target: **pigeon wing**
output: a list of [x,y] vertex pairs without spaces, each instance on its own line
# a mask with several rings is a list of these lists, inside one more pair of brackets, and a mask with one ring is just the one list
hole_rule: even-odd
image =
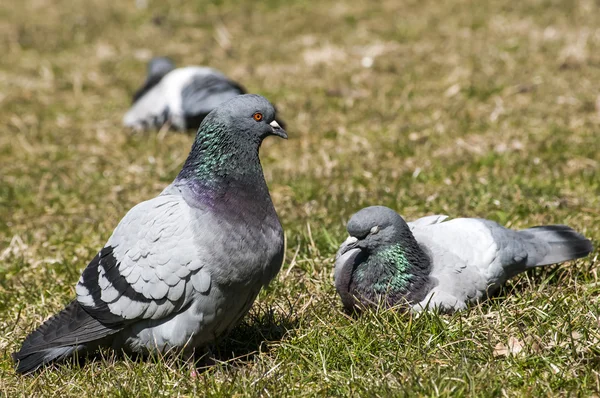
[[125,324],[137,319],[161,319],[178,310],[190,302],[193,290],[204,294],[210,289],[211,281],[210,275],[203,268],[203,264],[197,249],[192,226],[193,217],[191,210],[181,196],[173,195],[161,195],[156,198],[139,204],[130,210],[119,224],[98,256],[84,271],[76,287],[77,300],[93,317],[108,325]]
[[208,73],[209,68],[193,67],[186,67],[172,70],[161,78],[154,86],[146,90],[134,103],[124,116],[123,123],[126,127],[130,127],[135,129],[144,130],[155,128],[161,128],[167,121],[174,129],[183,129],[186,127],[182,108],[182,91],[194,78],[197,74],[204,74]]
[[406,223],[412,231],[416,228],[440,223],[446,220],[449,217],[446,215],[432,215],[430,216],[426,216]]
[[448,221],[422,225],[417,224],[412,227],[413,234],[420,245],[433,250],[433,257],[434,271],[437,265],[451,267],[450,263],[434,256],[444,256],[445,252],[451,253],[467,266],[485,270],[496,260],[499,248],[488,226],[479,219],[469,218],[459,218]]
[[181,107],[183,114],[186,119],[203,118],[214,109],[224,102],[234,97],[245,93],[245,89],[238,84],[228,79],[220,73],[214,70],[206,68],[202,68],[182,89],[181,94]]
[[526,270],[530,264],[535,264],[548,253],[548,246],[544,241],[534,239],[530,234],[505,228],[490,220],[470,218],[460,218],[445,222],[415,227],[412,232],[419,243],[429,254],[432,260],[431,276],[439,282],[435,290],[441,295],[456,298],[458,303],[453,308],[457,309],[463,302],[476,301],[494,292],[506,281],[517,274]]
[[[521,231],[517,231],[506,228],[490,220],[471,218],[460,218],[446,222],[417,228],[413,232],[419,241],[426,245],[437,245],[445,251],[452,253],[462,260],[467,266],[478,270],[481,275],[487,279],[489,285],[496,287],[517,274],[524,271],[529,267],[540,265],[551,250],[550,242],[539,238],[539,234],[531,233],[532,229]],[[569,228],[562,226],[563,235],[573,235],[572,240],[576,242],[581,241],[580,236]],[[559,234],[551,239],[559,240]],[[566,256],[562,260],[570,258]]]
[[432,262],[431,276],[436,285],[429,295],[420,305],[427,304],[447,310],[456,310],[464,308],[467,302],[476,301],[486,296],[492,285],[497,286],[494,282],[502,283],[506,280],[502,268],[498,266],[498,258],[503,255],[503,247],[497,243],[493,234],[483,220],[468,218],[458,218],[446,222],[428,223],[421,225],[415,225],[412,231],[418,243],[430,257]]
[[[139,96],[124,116],[123,119],[123,125],[137,130],[146,130],[154,128],[159,128],[168,121],[171,121],[172,106],[169,101],[171,99],[166,94],[164,85],[167,76],[151,88],[144,91],[143,95]],[[175,128],[180,128],[183,126],[174,125]]]

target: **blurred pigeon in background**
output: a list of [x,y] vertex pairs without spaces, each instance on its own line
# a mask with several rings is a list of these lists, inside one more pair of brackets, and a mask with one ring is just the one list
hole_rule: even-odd
[[444,222],[446,216],[428,216],[408,224],[394,210],[381,206],[373,206],[362,209],[352,216],[347,226],[350,237],[341,245],[336,258],[335,271],[335,284],[344,306],[347,310],[360,309],[381,304],[387,307],[403,305],[419,311],[429,308],[449,312],[464,309],[468,303],[477,302],[496,292],[511,277],[534,267],[553,264],[586,256],[594,249],[590,241],[569,227],[562,225],[539,226],[519,231],[507,229],[490,220],[470,218],[460,218]]
[[[133,97],[133,104],[123,118],[123,125],[138,130],[159,129],[166,124],[175,130],[197,129],[202,121],[215,107],[232,98],[246,92],[242,86],[228,78],[217,70],[207,67],[191,66],[176,69],[174,63],[167,57],[155,57],[148,64],[148,75],[142,87],[137,90]],[[285,129],[285,124],[278,120],[281,126]]]
[[181,351],[186,355],[231,330],[249,310],[259,292],[278,272],[283,261],[284,235],[265,181],[258,154],[261,141],[271,134],[287,139],[286,133],[275,120],[275,109],[265,98],[257,95],[241,95],[229,100],[210,113],[202,123],[183,168],[174,181],[157,197],[136,205],[123,218],[104,247],[85,269],[76,287],[77,298],[27,336],[19,352],[12,354],[20,373],[30,372],[47,363],[89,352],[101,345],[134,353]]

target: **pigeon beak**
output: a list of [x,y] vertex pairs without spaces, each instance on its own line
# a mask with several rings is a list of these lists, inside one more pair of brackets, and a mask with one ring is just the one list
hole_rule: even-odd
[[270,124],[270,125],[272,128],[272,134],[282,138],[285,139],[287,139],[288,138],[287,133],[277,122],[278,121],[273,120]]
[[338,254],[336,258],[341,256],[348,252],[349,251],[356,248],[358,243],[358,239],[356,237],[350,236],[342,243],[342,244],[338,252]]

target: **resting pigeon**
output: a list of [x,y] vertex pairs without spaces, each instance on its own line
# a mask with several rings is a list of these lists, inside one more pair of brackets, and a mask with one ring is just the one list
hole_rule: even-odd
[[447,312],[464,309],[468,303],[477,302],[498,291],[501,285],[514,276],[534,267],[553,264],[586,256],[593,250],[590,241],[569,227],[562,225],[539,226],[519,231],[507,229],[490,220],[470,218],[459,218],[444,222],[447,216],[429,216],[407,224],[394,210],[381,206],[373,206],[362,209],[352,216],[347,226],[350,237],[341,245],[336,258],[335,271],[335,286],[347,311],[380,305],[387,306],[404,305],[416,311],[427,309],[437,309]]
[[30,372],[47,363],[91,351],[100,345],[135,353],[182,351],[185,356],[231,330],[249,310],[261,288],[271,281],[281,267],[284,249],[283,230],[272,203],[257,152],[263,139],[271,134],[287,139],[287,134],[275,121],[275,108],[264,98],[257,95],[236,96],[212,111],[201,125],[190,153],[179,175],[160,195],[133,207],[120,222],[106,244],[84,270],[76,288],[77,298],[25,338],[20,351],[13,355],[19,373]]
[[[222,103],[234,97],[245,93],[245,89],[237,83],[230,80],[217,70],[206,67],[192,66],[175,69],[175,65],[168,57],[155,57],[148,63],[148,75],[142,87],[136,91],[133,97],[133,105],[125,115],[123,119],[123,125],[138,130],[159,129],[166,123],[174,129],[181,130],[190,129],[197,130],[203,119],[216,107]],[[281,127],[286,127],[279,119]]]

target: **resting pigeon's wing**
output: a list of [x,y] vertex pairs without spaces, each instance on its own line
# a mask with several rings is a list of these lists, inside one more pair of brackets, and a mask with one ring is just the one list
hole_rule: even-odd
[[108,325],[121,324],[138,319],[161,319],[183,307],[190,302],[193,291],[206,294],[211,284],[211,277],[203,268],[203,263],[199,255],[191,225],[198,216],[198,210],[191,210],[181,196],[164,194],[153,199],[139,204],[130,210],[117,227],[98,257],[98,261],[92,262],[84,271],[76,287],[77,300],[93,317]]
[[452,311],[465,308],[467,302],[477,301],[485,297],[491,284],[490,271],[497,269],[495,261],[498,255],[498,247],[488,227],[478,219],[460,218],[444,222],[432,224],[415,226],[412,232],[418,242],[431,259],[432,265],[430,276],[436,285],[424,300],[418,306],[423,308],[427,305],[447,311]]
[[407,223],[407,224],[412,231],[416,228],[435,224],[440,223],[446,220],[449,217],[446,215],[430,215],[432,216],[427,216],[408,222]]
[[486,293],[487,283],[487,278],[480,273],[478,269],[469,266],[462,259],[452,252],[448,251],[443,247],[438,246],[433,243],[429,245],[426,249],[427,254],[432,258],[432,270],[430,274],[430,281],[433,287],[421,302],[417,303],[413,306],[414,310],[420,311],[428,307],[432,309],[436,308],[445,312],[450,312],[466,308],[466,302],[476,301],[484,297]]
[[[157,84],[141,96],[137,100],[128,111],[123,118],[123,126],[139,130],[146,130],[154,128],[159,128],[166,122],[171,120],[171,115],[172,109],[169,102],[169,98],[166,94],[164,84],[165,77]],[[175,129],[180,126],[174,125]]]
[[159,128],[168,122],[171,127],[178,129],[197,128],[204,117],[220,104],[233,97],[245,93],[243,87],[231,81],[219,72],[211,68],[191,66],[173,70],[160,79],[158,83],[139,97],[124,117],[123,122],[125,126],[143,130],[153,128]]
[[178,129],[186,129],[182,105],[182,92],[185,86],[198,74],[207,74],[211,70],[208,68],[194,67],[177,68],[165,75],[155,86],[150,89],[135,102],[125,115],[123,119],[123,124],[127,127],[143,130],[162,127],[165,123],[169,122],[172,127]]
[[181,94],[181,107],[183,114],[186,119],[203,118],[214,109],[224,102],[234,97],[245,93],[245,90],[238,84],[228,79],[220,73],[214,70],[206,68],[201,68],[194,76],[183,88]]
[[164,76],[149,76],[142,86],[135,92],[132,99],[132,103],[134,104],[141,98],[145,95],[161,81]]
[[[467,265],[484,270],[492,264],[498,255],[498,247],[490,230],[485,223],[478,219],[470,218],[459,218],[448,221],[434,224],[416,225],[413,227],[412,232],[419,244],[425,247],[435,247],[441,249],[436,251],[441,253],[445,251],[451,253]],[[436,258],[432,258],[434,265],[438,262]]]
[[[548,248],[547,244],[521,232],[507,229],[490,220],[467,218],[461,218],[441,223],[415,227],[413,233],[419,243],[432,258],[431,276],[439,280],[439,286],[435,289],[441,295],[450,295],[460,301],[475,301],[492,293],[509,278],[525,270],[530,262],[535,263],[546,255]],[[461,305],[457,304],[456,309]]]
[[[556,260],[564,261],[587,254],[587,240],[568,227],[562,226],[548,226],[519,231],[508,229],[490,220],[469,218],[461,218],[438,224],[417,228],[415,237],[426,245],[434,243],[462,259],[468,266],[477,268],[483,275],[487,277],[490,284],[500,284],[530,267],[552,263]],[[569,249],[577,250],[582,247],[578,255],[573,254]]]

